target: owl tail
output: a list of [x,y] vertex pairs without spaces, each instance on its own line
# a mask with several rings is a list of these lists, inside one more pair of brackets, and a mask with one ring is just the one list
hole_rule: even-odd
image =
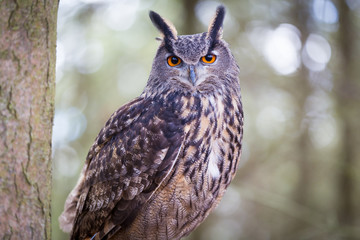
[[84,176],[84,173],[82,173],[76,186],[70,193],[67,198],[65,203],[64,210],[60,216],[59,219],[59,223],[60,227],[64,232],[69,233],[72,231],[77,210],[77,206],[82,192]]

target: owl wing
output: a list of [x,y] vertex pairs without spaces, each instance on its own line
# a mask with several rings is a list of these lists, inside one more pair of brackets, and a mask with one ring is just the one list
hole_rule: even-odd
[[89,152],[83,172],[84,176],[77,193],[78,199],[71,239],[82,239],[96,234],[96,239],[104,239],[113,234],[123,226],[130,224],[143,204],[149,199],[173,167],[180,151],[183,138],[183,129],[181,121],[177,116],[173,108],[165,107],[161,101],[139,98],[121,108],[113,114],[99,134]]

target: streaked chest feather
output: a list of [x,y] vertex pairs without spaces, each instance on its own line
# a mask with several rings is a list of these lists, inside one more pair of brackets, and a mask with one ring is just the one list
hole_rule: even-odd
[[191,120],[185,125],[186,142],[184,144],[184,155],[185,175],[188,175],[193,181],[197,171],[206,173],[210,181],[216,180],[224,173],[223,169],[228,167],[229,163],[224,161],[233,160],[227,158],[228,153],[232,147],[234,140],[230,135],[235,135],[236,128],[235,125],[240,124],[241,119],[236,119],[236,111],[238,108],[237,102],[228,98],[228,102],[221,96],[217,96],[199,97],[193,96],[190,98],[184,98],[184,103],[182,111],[182,118]]

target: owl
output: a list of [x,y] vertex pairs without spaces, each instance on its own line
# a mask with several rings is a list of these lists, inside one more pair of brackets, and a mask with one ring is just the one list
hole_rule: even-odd
[[147,239],[179,239],[187,235],[197,227],[218,204],[235,174],[241,155],[243,128],[243,114],[238,76],[239,69],[226,43],[222,38],[222,27],[225,14],[224,6],[219,6],[207,32],[191,35],[179,35],[172,24],[153,11],[149,15],[154,25],[161,33],[160,44],[155,57],[147,84],[141,95],[118,109],[106,123],[90,149],[78,183],[67,198],[64,211],[59,219],[61,228],[71,234],[71,239],[110,239],[114,240]]

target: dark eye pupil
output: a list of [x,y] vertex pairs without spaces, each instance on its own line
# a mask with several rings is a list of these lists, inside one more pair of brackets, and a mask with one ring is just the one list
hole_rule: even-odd
[[172,65],[173,64],[177,64],[179,61],[180,60],[176,57],[172,57],[171,60]]
[[205,60],[209,62],[210,61],[213,59],[213,55],[211,54],[209,54],[205,56]]

